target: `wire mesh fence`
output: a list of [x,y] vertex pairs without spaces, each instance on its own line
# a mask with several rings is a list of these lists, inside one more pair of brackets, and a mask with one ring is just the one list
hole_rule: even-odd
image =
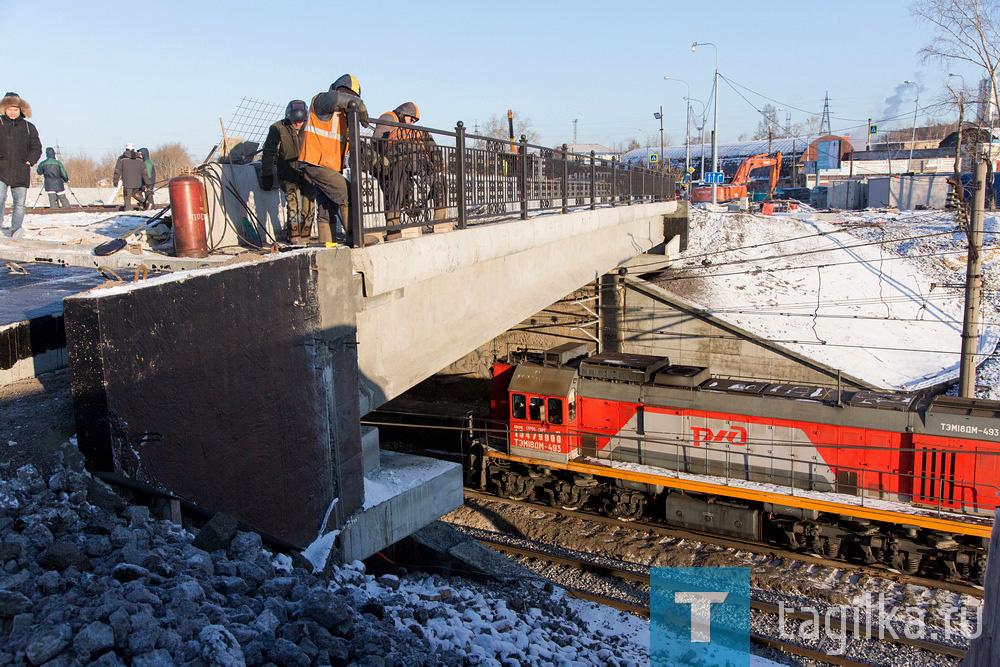
[[[242,98],[225,128],[225,135],[231,139],[237,137],[249,142],[256,142],[259,146],[263,143],[270,125],[284,117],[285,105],[247,98]],[[222,141],[220,136],[220,146]]]

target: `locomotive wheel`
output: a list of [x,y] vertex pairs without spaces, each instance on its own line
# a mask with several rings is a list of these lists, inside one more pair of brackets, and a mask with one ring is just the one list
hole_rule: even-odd
[[530,493],[531,486],[528,479],[524,476],[514,472],[509,472],[503,475],[500,485],[500,495],[513,500],[524,500]]
[[634,491],[615,491],[608,499],[605,504],[607,513],[611,516],[623,521],[632,521],[641,518],[643,513],[646,501],[644,494]]
[[552,496],[551,505],[560,507],[566,510],[577,510],[583,505],[580,493],[574,493],[574,489],[573,485],[565,482],[559,482],[556,486],[555,490]]
[[834,558],[838,557],[842,544],[841,538],[827,538],[822,541],[819,551],[822,557],[827,558]]

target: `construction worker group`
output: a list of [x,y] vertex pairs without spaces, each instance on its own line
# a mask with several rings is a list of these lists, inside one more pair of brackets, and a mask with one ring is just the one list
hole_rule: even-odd
[[[292,244],[311,243],[314,211],[319,244],[349,241],[359,222],[351,218],[348,184],[344,174],[348,149],[348,108],[353,102],[363,127],[372,127],[357,78],[347,73],[332,83],[328,90],[316,94],[308,105],[302,100],[289,101],[283,119],[270,126],[263,148],[259,183],[261,190],[270,191],[277,185],[286,197],[287,237]],[[416,103],[406,102],[377,118],[371,142],[359,147],[362,169],[374,176],[382,191],[388,239],[419,235],[424,223],[422,213],[432,201],[434,229],[441,232],[450,226],[439,222],[445,218],[445,183],[441,153],[428,132],[410,127],[421,119]],[[10,188],[14,205],[11,227],[3,230],[6,236],[20,236],[28,182],[28,169],[38,161],[42,149],[33,125],[24,120],[30,116],[30,107],[13,92],[3,97],[3,115],[0,119],[0,148],[10,144],[0,152],[0,226],[3,222],[2,201]],[[123,185],[124,210],[131,210],[134,198],[142,209],[152,207],[155,172],[147,150],[128,145],[115,166],[113,185]],[[70,177],[52,148],[48,148],[47,159],[38,165],[37,173],[44,177],[44,188],[53,207],[69,205],[63,190]],[[365,239],[366,244],[383,239],[379,234]],[[422,188],[418,196],[413,185],[419,178]]]
[[[358,223],[350,212],[348,183],[343,173],[349,148],[347,109],[354,102],[362,126],[371,127],[368,112],[362,99],[360,83],[353,75],[345,74],[332,83],[329,90],[316,94],[308,105],[302,100],[292,100],[286,105],[285,118],[271,125],[264,143],[259,184],[262,190],[271,191],[276,183],[286,198],[287,230],[290,243],[310,244],[314,206],[319,245],[347,241]],[[411,184],[418,175],[426,179],[428,198],[435,203],[434,220],[445,218],[444,193],[440,155],[431,137],[425,131],[407,128],[420,120],[419,110],[414,102],[406,102],[379,117],[375,124],[370,151],[367,146],[359,148],[362,166],[377,179],[384,197],[388,238],[419,235],[422,223],[412,222],[402,229],[404,211],[412,204]],[[366,243],[381,240],[379,235],[367,237]]]

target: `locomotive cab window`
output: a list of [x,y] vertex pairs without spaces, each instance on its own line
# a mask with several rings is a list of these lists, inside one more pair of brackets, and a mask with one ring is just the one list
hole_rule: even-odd
[[525,419],[526,415],[526,400],[524,395],[515,393],[511,395],[511,414],[514,419]]
[[529,402],[529,419],[533,421],[542,421],[544,418],[544,405],[542,397],[530,397]]
[[557,398],[549,398],[547,402],[548,422],[555,425],[559,425],[563,423],[563,409],[562,400]]

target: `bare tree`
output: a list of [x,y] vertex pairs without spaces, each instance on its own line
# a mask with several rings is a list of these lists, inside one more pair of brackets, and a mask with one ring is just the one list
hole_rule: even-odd
[[[482,136],[494,138],[505,143],[509,143],[509,128],[507,115],[493,114],[485,123],[481,132]],[[526,136],[528,143],[537,143],[539,139],[538,133],[532,129],[532,120],[524,116],[519,111],[513,111],[514,141],[519,141],[522,134]]]
[[[997,68],[1000,63],[1000,5],[997,0],[916,0],[909,9],[913,15],[930,23],[936,27],[936,35],[919,51],[924,60],[939,60],[946,63],[965,62],[982,67],[991,82],[992,100],[987,101],[987,106],[994,105],[994,109],[1000,111],[1000,92],[997,85]],[[995,205],[995,196],[993,192],[993,159],[987,160],[987,207],[992,211]]]
[[72,184],[78,187],[94,187],[98,186],[103,173],[97,161],[87,155],[81,154],[74,154],[62,160],[63,164],[71,180]]
[[1000,4],[995,0],[916,0],[910,7],[911,14],[935,26],[936,33],[932,40],[919,50],[923,60],[938,60],[945,63],[966,62],[983,68],[984,75],[992,81],[992,103],[1000,110],[1000,92],[997,88],[997,68],[1000,63]]
[[156,169],[157,182],[163,182],[181,174],[182,170],[191,166],[193,161],[185,146],[178,142],[159,145],[150,152],[150,158],[153,162]]
[[772,104],[766,103],[761,110],[762,117],[752,137],[754,140],[768,139],[769,137],[778,138],[782,137],[782,130],[777,118],[777,109]]
[[633,137],[629,139],[616,142],[612,145],[613,151],[617,153],[623,153],[640,148],[643,144],[637,138]]

